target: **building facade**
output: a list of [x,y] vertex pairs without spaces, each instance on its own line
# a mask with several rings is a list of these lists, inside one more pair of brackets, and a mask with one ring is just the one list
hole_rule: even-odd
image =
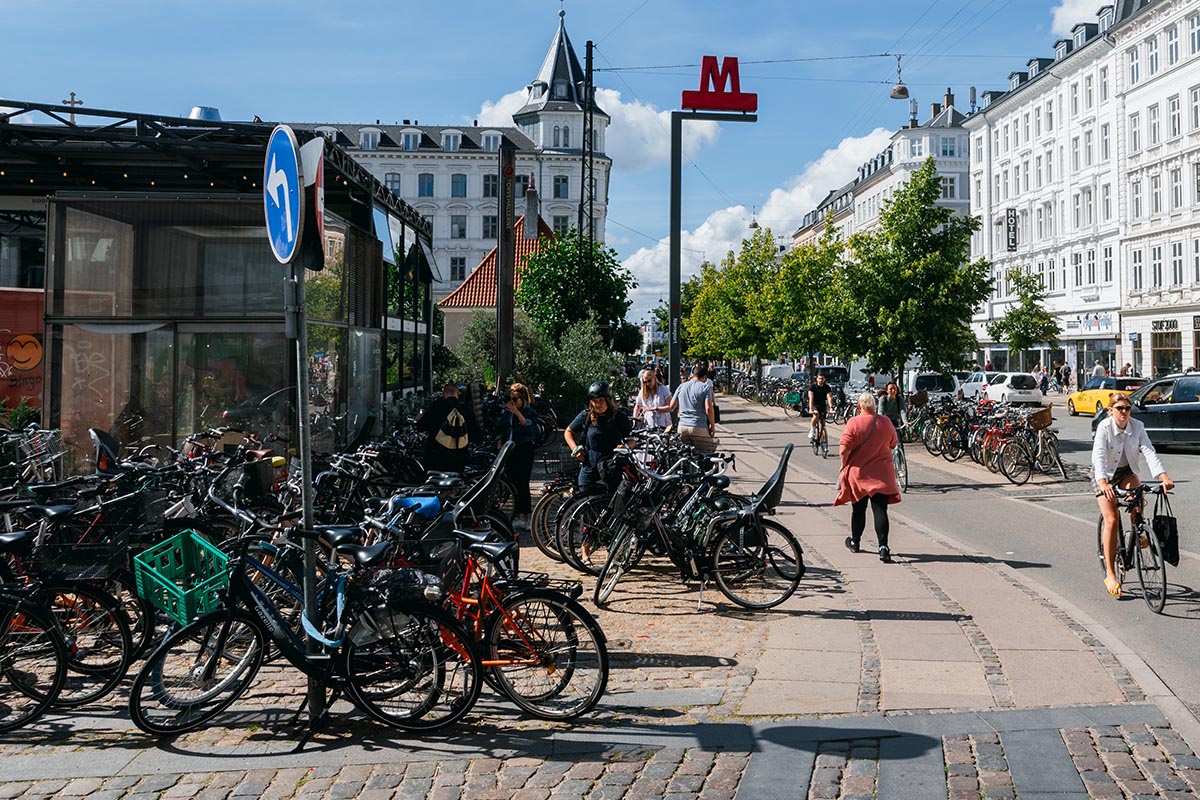
[[542,67],[527,88],[526,104],[514,115],[513,126],[421,126],[417,120],[403,120],[397,125],[352,125],[302,122],[296,126],[316,130],[338,144],[383,183],[431,222],[433,230],[433,256],[438,274],[434,292],[435,301],[443,299],[457,287],[497,243],[499,228],[498,191],[498,152],[503,138],[515,145],[518,202],[529,184],[538,188],[542,216],[557,234],[577,226],[582,202],[585,230],[591,217],[597,240],[603,242],[612,162],[605,154],[605,136],[610,117],[594,103],[593,170],[595,186],[589,203],[583,187],[584,73],[566,30],[563,13]]

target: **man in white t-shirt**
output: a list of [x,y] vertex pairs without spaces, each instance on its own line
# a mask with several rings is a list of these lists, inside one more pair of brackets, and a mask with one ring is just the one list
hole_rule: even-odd
[[1091,374],[1093,378],[1106,377],[1106,371],[1101,361],[1097,360],[1094,366]]

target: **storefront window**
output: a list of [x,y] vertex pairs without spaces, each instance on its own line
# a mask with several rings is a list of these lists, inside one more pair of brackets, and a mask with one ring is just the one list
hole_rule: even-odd
[[316,451],[330,452],[339,448],[346,440],[346,422],[344,389],[340,376],[344,365],[346,350],[346,330],[342,328],[310,324],[308,328],[309,376],[309,396],[312,446]]
[[1131,343],[1131,362],[1134,373],[1134,375],[1141,376],[1144,374],[1143,369],[1143,356],[1141,343],[1140,338]]
[[181,438],[192,432],[218,426],[228,426],[261,436],[289,430],[294,413],[294,388],[289,386],[290,349],[282,332],[247,330],[232,332],[185,331],[178,333],[178,364],[176,370],[176,418]]
[[65,211],[64,251],[60,257],[62,275],[55,288],[62,288],[61,307],[57,311],[63,315],[108,317],[132,315],[133,309],[133,227],[115,220],[68,207]]
[[347,409],[347,428],[349,440],[352,441],[365,431],[369,434],[374,434],[383,420],[380,407],[381,391],[380,378],[381,336],[377,331],[351,330],[349,334]]
[[1182,371],[1182,336],[1180,331],[1151,332],[1151,361],[1153,369],[1152,377],[1156,377]]

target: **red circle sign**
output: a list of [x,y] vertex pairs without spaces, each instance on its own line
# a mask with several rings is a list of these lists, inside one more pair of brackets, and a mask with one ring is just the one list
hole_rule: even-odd
[[504,177],[511,177],[515,174],[515,169],[512,165],[508,165],[504,167],[503,172]]

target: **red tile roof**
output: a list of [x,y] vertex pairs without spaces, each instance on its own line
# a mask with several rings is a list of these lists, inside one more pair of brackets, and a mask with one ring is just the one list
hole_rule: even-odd
[[[441,308],[496,308],[497,247],[493,247],[461,284],[438,304]],[[514,224],[515,248],[514,289],[519,289],[527,258],[540,249],[545,241],[554,238],[554,233],[542,218],[538,218],[538,239],[525,239],[524,234],[525,216],[520,216]]]

